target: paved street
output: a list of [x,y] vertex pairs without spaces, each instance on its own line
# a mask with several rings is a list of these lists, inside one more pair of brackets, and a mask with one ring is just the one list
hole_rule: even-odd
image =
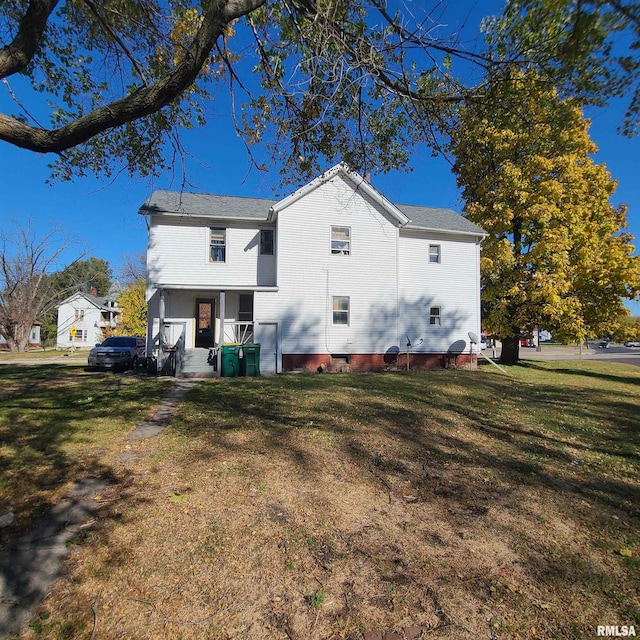
[[[574,359],[595,360],[603,360],[623,363],[640,367],[640,348],[632,348],[621,345],[612,345],[606,349],[600,349],[595,342],[590,348],[582,347],[581,351],[578,347],[568,347],[552,345],[542,345],[542,350],[537,352],[535,348],[521,347],[519,356],[523,359],[556,360],[570,360]],[[487,349],[484,353],[492,358],[491,349]],[[499,348],[496,352],[496,356],[499,357]]]

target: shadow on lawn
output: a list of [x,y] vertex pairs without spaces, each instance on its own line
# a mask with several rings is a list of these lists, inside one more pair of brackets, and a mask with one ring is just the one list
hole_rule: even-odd
[[[640,432],[637,428],[638,401],[633,382],[610,374],[604,378],[628,385],[626,394],[575,386],[525,382],[501,376],[461,372],[437,372],[426,374],[389,374],[280,377],[270,379],[221,381],[196,388],[189,397],[193,416],[185,415],[174,428],[211,444],[200,449],[202,459],[224,455],[224,451],[275,451],[290,458],[303,474],[311,472],[316,462],[313,455],[296,445],[288,435],[297,430],[316,430],[335,438],[341,454],[364,466],[378,465],[381,471],[398,474],[427,488],[435,476],[438,488],[465,505],[477,493],[487,497],[491,491],[482,477],[488,474],[503,478],[498,494],[504,494],[504,485],[525,485],[590,499],[615,509],[631,512],[640,501],[638,478],[615,473],[616,465],[632,464],[639,460]],[[380,438],[388,438],[397,453],[381,454],[377,449]],[[233,433],[249,430],[251,437],[239,442]],[[572,371],[578,384],[580,375],[592,376],[593,372]],[[594,463],[594,456],[606,460],[600,465]],[[460,486],[465,486],[466,497],[458,493]],[[405,460],[413,461],[404,471]],[[453,488],[446,488],[447,477]]]
[[[633,376],[626,374],[619,374],[619,375],[591,370],[577,369],[574,367],[561,368],[556,366],[553,371],[559,374],[589,378],[593,378],[611,382],[627,384],[631,386],[640,386],[640,376]],[[530,361],[521,361],[518,366],[532,370],[543,371],[548,371],[548,368],[537,362],[529,360]]]
[[114,472],[100,457],[112,443],[114,437],[122,435],[144,416],[150,404],[160,398],[161,392],[156,380],[141,377],[135,379],[109,374],[88,374],[81,366],[55,365],[23,366],[3,365],[0,369],[0,467],[0,515],[11,511],[16,514],[14,524],[0,530],[0,548],[5,546],[9,540],[32,526],[36,518],[49,511],[60,496],[59,489],[67,483],[89,477],[114,478]]
[[[496,592],[500,579],[490,575],[503,569],[500,550],[507,549],[505,566],[523,567],[527,579],[557,606],[573,593],[580,590],[597,600],[614,602],[625,619],[635,616],[633,601],[623,596],[619,573],[611,572],[611,550],[620,548],[637,521],[640,490],[637,454],[640,434],[632,428],[640,405],[634,387],[621,377],[603,381],[602,389],[582,383],[578,371],[571,375],[575,383],[559,383],[553,372],[545,370],[535,379],[452,371],[415,374],[288,376],[267,379],[221,380],[197,386],[171,431],[197,441],[183,460],[178,456],[174,462],[178,467],[197,457],[213,467],[229,459],[246,461],[245,473],[260,475],[264,456],[286,462],[283,482],[313,483],[314,474],[328,461],[336,463],[336,483],[344,482],[343,464],[355,466],[360,471],[346,476],[377,488],[382,496],[373,509],[385,519],[390,541],[399,527],[406,527],[400,538],[429,556],[438,557],[436,573],[451,571],[461,599],[506,602],[511,609],[524,611],[533,619],[531,600],[506,588]],[[456,554],[476,541],[487,546],[486,565],[476,574],[479,560],[470,556],[469,569]],[[584,637],[584,624],[551,612],[550,624],[567,624],[556,637]],[[366,547],[357,562],[370,565],[371,575],[385,575],[380,548]],[[327,525],[323,535],[331,539],[333,528]],[[318,519],[332,519],[319,508]],[[619,382],[615,389],[604,382]],[[456,536],[465,543],[457,547]]]

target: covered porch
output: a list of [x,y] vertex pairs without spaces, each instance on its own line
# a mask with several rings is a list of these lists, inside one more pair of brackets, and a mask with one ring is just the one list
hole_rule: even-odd
[[254,341],[254,289],[201,289],[186,290],[181,287],[164,287],[157,288],[149,301],[149,329],[147,353],[155,359],[158,373],[166,375],[197,375],[201,377],[213,377],[221,374],[221,345],[244,344]]

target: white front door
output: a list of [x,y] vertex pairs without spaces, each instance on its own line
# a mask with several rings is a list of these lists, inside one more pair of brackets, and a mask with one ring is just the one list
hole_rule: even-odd
[[260,351],[260,373],[265,375],[276,374],[279,368],[278,339],[278,326],[276,322],[258,322],[255,329],[256,337],[256,342],[259,342],[261,346]]

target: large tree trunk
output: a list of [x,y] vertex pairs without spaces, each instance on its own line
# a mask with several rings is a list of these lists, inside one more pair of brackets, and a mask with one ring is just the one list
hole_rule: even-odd
[[500,364],[509,365],[516,365],[519,361],[519,348],[520,342],[518,337],[511,337],[502,339],[502,347],[500,359]]
[[25,351],[24,345],[21,349],[20,343],[12,337],[6,337],[7,345],[10,353],[21,353]]

